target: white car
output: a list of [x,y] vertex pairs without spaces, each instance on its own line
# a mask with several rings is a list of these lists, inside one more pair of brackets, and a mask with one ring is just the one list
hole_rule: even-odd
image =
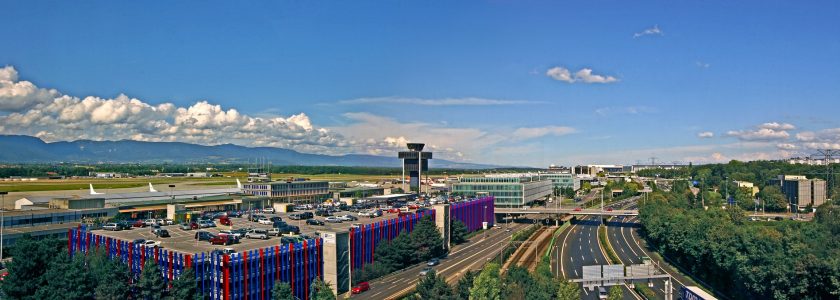
[[275,209],[272,207],[268,207],[270,208],[264,208],[263,211],[265,213],[275,213]]
[[268,233],[266,230],[258,229],[254,229],[249,231],[245,234],[246,239],[247,238],[252,239],[262,239],[264,240],[269,238]]
[[164,221],[165,225],[174,225],[174,220],[170,219],[165,219]]
[[146,240],[141,244],[147,247],[156,248],[162,248],[161,243],[160,241],[148,240]]
[[342,221],[343,220],[338,217],[333,216],[325,218],[325,221],[331,223],[341,223]]
[[273,225],[274,222],[269,219],[265,218],[261,218],[263,219],[259,219],[258,222],[260,224],[269,225]]
[[104,230],[119,231],[120,229],[120,227],[115,223],[108,223],[102,226]]
[[347,214],[336,217],[343,221],[355,221],[359,219],[357,217],[348,214]]
[[158,225],[157,220],[153,219],[148,219],[143,222],[148,226]]
[[234,232],[230,230],[220,230],[219,233],[221,235],[227,235],[234,236],[237,238],[241,238],[242,236],[242,234],[238,232]]

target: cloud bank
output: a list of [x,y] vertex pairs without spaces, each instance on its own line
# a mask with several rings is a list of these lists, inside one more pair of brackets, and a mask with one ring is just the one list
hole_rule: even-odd
[[612,76],[608,76],[593,74],[593,70],[588,68],[583,68],[572,74],[570,70],[564,67],[559,66],[548,69],[545,74],[552,79],[569,83],[613,83],[618,81],[618,79]]

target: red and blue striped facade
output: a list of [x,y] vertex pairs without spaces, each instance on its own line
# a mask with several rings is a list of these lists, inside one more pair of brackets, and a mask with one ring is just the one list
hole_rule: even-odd
[[258,249],[228,255],[216,252],[192,254],[185,254],[165,249],[147,247],[120,240],[94,234],[82,227],[68,230],[68,250],[71,255],[79,253],[87,254],[90,250],[103,247],[110,258],[119,260],[129,266],[133,280],[137,280],[147,259],[152,259],[157,262],[167,283],[175,279],[188,267],[193,266],[200,291],[206,298],[223,300],[236,299],[246,299],[263,300],[271,298],[271,291],[276,280],[289,283],[295,296],[300,299],[308,299],[310,286],[317,277],[323,279],[323,248],[321,239],[312,239],[301,242]]
[[494,212],[494,196],[488,196],[486,197],[478,198],[474,200],[454,203],[451,203],[449,207],[450,211],[450,219],[461,221],[468,229],[469,233],[482,228],[482,222],[488,222],[488,226],[493,226],[495,221]]
[[391,240],[397,236],[402,232],[410,233],[418,221],[423,217],[430,216],[433,221],[435,220],[435,210],[426,210],[418,213],[381,221],[356,228],[351,229],[349,233],[350,247],[351,270],[363,269],[365,265],[373,263],[375,249],[380,243]]

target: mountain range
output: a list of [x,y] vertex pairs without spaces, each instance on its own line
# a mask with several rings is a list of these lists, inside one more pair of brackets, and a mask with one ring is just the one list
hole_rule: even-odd
[[[391,157],[361,154],[329,155],[303,153],[288,149],[271,147],[248,147],[230,144],[216,145],[212,146],[175,142],[150,142],[126,140],[114,141],[101,141],[81,140],[66,142],[54,142],[48,143],[36,137],[20,135],[0,135],[0,162],[19,163],[81,162],[86,163],[245,163],[259,158],[270,162],[275,165],[334,166],[400,167],[400,160],[396,158],[396,153]],[[457,162],[433,158],[430,162],[431,168],[484,169],[500,167],[492,165]]]

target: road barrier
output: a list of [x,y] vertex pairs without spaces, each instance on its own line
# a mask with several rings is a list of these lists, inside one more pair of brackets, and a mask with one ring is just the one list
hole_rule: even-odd
[[238,299],[270,299],[272,289],[276,280],[289,283],[295,296],[299,299],[308,299],[310,286],[317,277],[323,279],[323,242],[320,238],[307,240],[301,242],[251,250],[242,253],[226,254],[218,252],[186,254],[156,247],[148,247],[126,241],[98,235],[89,231],[87,227],[82,226],[68,230],[68,251],[70,255],[81,254],[88,255],[92,250],[104,248],[107,256],[128,265],[133,283],[138,280],[146,260],[154,260],[160,267],[161,275],[168,284],[188,268],[193,267],[199,290],[206,298],[223,300]]
[[389,241],[398,236],[401,232],[410,233],[418,221],[423,217],[430,216],[433,221],[435,220],[435,210],[426,210],[418,213],[381,221],[351,229],[349,234],[350,246],[351,270],[363,269],[365,265],[373,263],[375,249],[380,243]]
[[465,224],[469,233],[482,228],[482,222],[488,222],[488,227],[492,227],[495,221],[494,201],[494,197],[490,196],[470,201],[460,202],[450,204],[450,218],[454,220],[458,220]]

